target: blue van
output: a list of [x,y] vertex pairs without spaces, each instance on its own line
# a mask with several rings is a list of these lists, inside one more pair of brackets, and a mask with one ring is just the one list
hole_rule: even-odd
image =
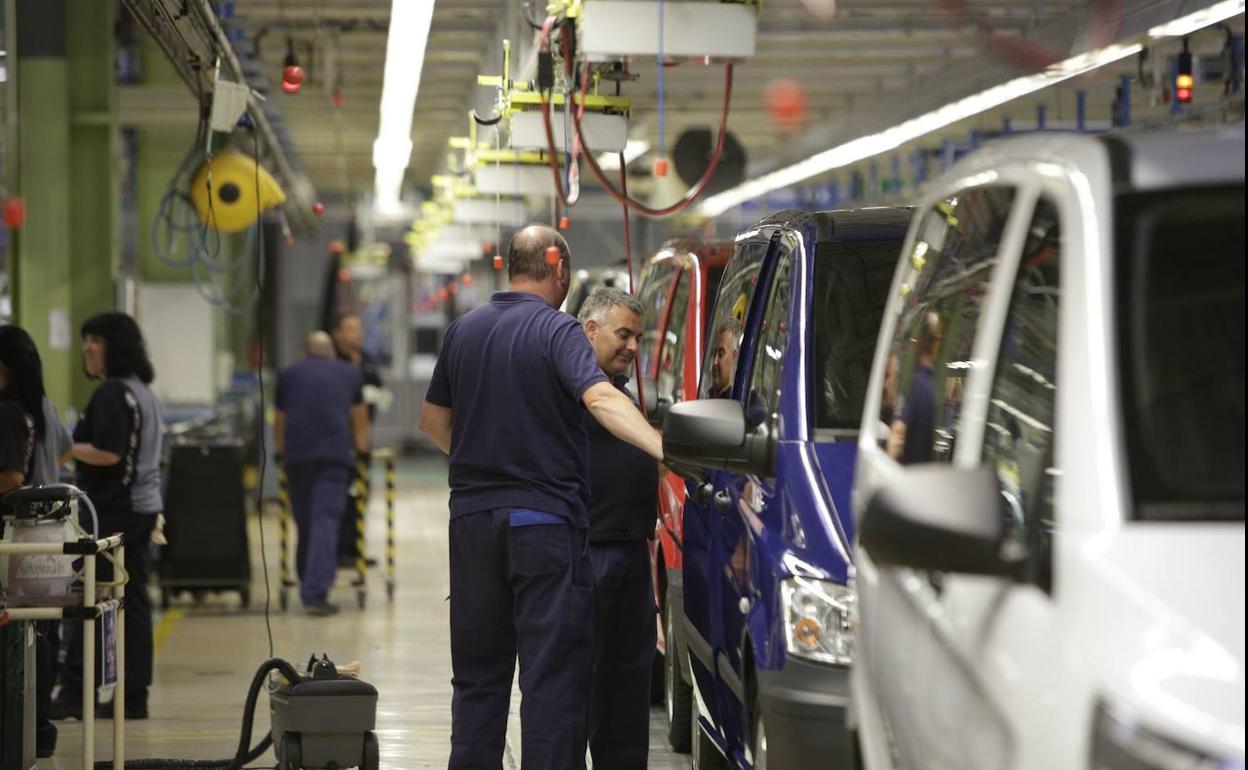
[[814,758],[835,760],[846,755],[844,722],[855,613],[851,558],[853,520],[850,499],[862,405],[891,278],[910,219],[910,209],[878,208],[849,211],[778,213],[739,235],[721,282],[707,334],[698,399],[671,405],[664,423],[664,444],[669,463],[687,479],[684,527],[682,674],[693,690],[689,710],[694,768],[809,768]]

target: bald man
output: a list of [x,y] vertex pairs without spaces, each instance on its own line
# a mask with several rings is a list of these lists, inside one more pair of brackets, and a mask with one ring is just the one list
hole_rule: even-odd
[[450,770],[501,768],[515,661],[520,661],[521,726],[524,768],[580,770],[585,767],[588,693],[593,649],[593,581],[587,546],[589,482],[586,410],[606,430],[658,460],[662,454],[661,439],[627,396],[610,383],[577,320],[557,310],[569,291],[571,255],[562,235],[538,224],[519,231],[508,248],[509,287],[448,326],[421,416],[421,427],[450,458],[450,612],[453,683]]
[[338,526],[344,510],[349,480],[356,453],[368,450],[368,410],[363,400],[361,375],[352,365],[338,360],[332,338],[321,330],[307,335],[304,359],[279,372],[275,399],[276,415],[274,427],[275,448],[286,472],[291,506],[298,533],[296,566],[300,580],[300,595],[307,614],[315,616],[335,615],[339,609],[328,601],[337,563]]

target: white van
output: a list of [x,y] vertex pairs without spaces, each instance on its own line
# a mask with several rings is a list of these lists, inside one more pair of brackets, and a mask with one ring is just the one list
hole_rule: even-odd
[[1241,126],[1135,135],[1040,134],[1002,141],[966,158],[935,184],[916,213],[892,286],[865,406],[854,492],[859,548],[855,571],[860,611],[850,719],[865,768],[1099,770],[1244,768],[1245,751],[1245,265],[1244,132]]

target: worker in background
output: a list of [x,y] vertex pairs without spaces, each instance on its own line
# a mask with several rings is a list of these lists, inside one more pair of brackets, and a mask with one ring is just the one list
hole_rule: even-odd
[[[14,477],[0,479],[0,494],[20,484],[41,485],[59,482],[59,470],[71,457],[72,439],[47,397],[43,380],[41,358],[33,340],[25,330],[16,325],[0,325],[0,403],[6,417],[0,417],[0,475],[20,469],[21,481]],[[58,731],[49,714],[60,637],[58,621],[37,621],[34,626],[36,633],[36,752],[38,757],[51,757],[55,750]],[[17,409],[17,422],[12,422],[13,409]]]
[[[148,587],[151,565],[148,544],[163,509],[160,469],[163,420],[160,404],[149,387],[155,376],[139,326],[128,314],[108,311],[88,319],[82,327],[84,369],[88,377],[101,380],[74,429],[72,451],[77,473],[77,484],[89,497],[96,509],[100,537],[119,532],[125,535],[125,570],[129,576],[125,598],[125,720],[148,719],[148,691],[153,675],[153,626]],[[81,680],[83,642],[80,623],[67,624],[67,658],[61,672],[62,687],[52,705],[52,718],[81,717],[83,686],[94,686]],[[107,559],[98,560],[99,581],[112,581],[114,569]],[[99,707],[99,715],[111,719],[114,702]],[[86,528],[93,526],[89,514],[80,508],[80,523]]]
[[711,388],[707,395],[708,398],[731,398],[740,341],[743,327],[735,319],[729,318],[715,332],[714,345],[711,351]]
[[[589,520],[590,557],[595,583],[595,651],[589,711],[589,744],[594,770],[632,770],[646,767],[648,757],[650,685],[656,646],[656,607],[651,578],[648,540],[654,536],[657,506],[658,466],[653,457],[612,435],[594,420],[588,420],[590,487]],[[643,305],[633,296],[614,287],[595,290],[584,303],[578,317],[595,352],[598,363],[615,388],[626,395],[625,386],[640,344]]]
[[[375,420],[378,402],[381,397],[383,384],[377,362],[363,349],[364,333],[360,317],[352,311],[335,315],[330,331],[339,360],[349,363],[360,372],[363,384],[363,395],[367,408],[370,425]],[[352,467],[353,472],[347,504],[347,514],[343,516],[339,529],[338,548],[339,565],[344,566],[354,565],[359,552],[357,545],[357,527],[354,513],[356,497],[365,493],[362,485],[358,483],[358,464]],[[359,458],[367,469],[370,459],[369,453],[365,452],[363,457]],[[369,567],[376,562],[369,558]]]
[[450,459],[450,620],[453,687],[450,770],[501,767],[515,661],[520,659],[521,723],[524,767],[565,770],[585,768],[587,703],[593,648],[593,588],[587,549],[588,506],[587,449],[584,408],[612,434],[661,458],[661,438],[630,401],[603,374],[590,343],[574,318],[556,309],[567,296],[572,260],[564,238],[548,226],[532,225],[515,234],[508,248],[509,288],[449,324],[422,410],[420,427]]
[[917,347],[917,360],[904,401],[894,417],[887,446],[889,455],[903,464],[929,463],[932,459],[935,412],[935,384],[933,366],[939,352],[943,337],[943,322],[936,312],[928,311],[921,317]]
[[280,372],[276,388],[274,436],[276,453],[286,472],[291,506],[297,529],[296,567],[300,580],[300,597],[309,616],[335,615],[339,609],[328,601],[337,565],[337,539],[356,453],[368,450],[368,416],[362,393],[362,377],[356,369],[337,359],[332,339],[324,331],[311,332],[306,341],[305,358]]

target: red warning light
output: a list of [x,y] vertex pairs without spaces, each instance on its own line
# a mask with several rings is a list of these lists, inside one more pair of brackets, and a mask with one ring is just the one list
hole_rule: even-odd
[[504,261],[502,255],[495,255],[493,258],[493,266],[495,270],[502,270],[504,266]]
[[570,228],[570,218],[566,216],[561,216],[558,223],[558,228],[561,230],[566,230]]
[[23,225],[25,220],[26,212],[24,201],[21,197],[16,197],[7,198],[4,204],[4,223],[7,228],[11,230],[15,230],[20,229]]
[[297,65],[289,65],[284,68],[281,88],[284,92],[290,94],[295,94],[299,92],[304,78],[304,72],[303,68]]
[[653,175],[656,177],[666,177],[669,169],[669,164],[666,158],[659,157],[654,161],[653,170]]
[[466,273],[462,275],[461,280],[464,286],[471,286],[473,282],[473,278],[471,274]]
[[339,282],[346,283],[350,282],[351,278],[350,272],[345,267],[338,269],[337,276]]
[[553,266],[558,265],[561,259],[561,254],[558,246],[553,245],[546,248],[545,253],[545,261],[547,265]]
[[325,210],[325,206],[323,202],[317,201],[312,206],[312,211],[316,216],[320,216],[324,214]]

